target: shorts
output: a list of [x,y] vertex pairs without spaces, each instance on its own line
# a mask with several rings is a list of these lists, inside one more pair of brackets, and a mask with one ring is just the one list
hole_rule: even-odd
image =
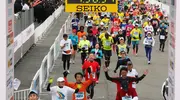
[[108,57],[112,56],[112,51],[110,50],[103,50],[103,53],[105,57],[109,56]]
[[132,45],[139,45],[139,41],[132,41]]
[[71,56],[72,55],[68,55],[62,54],[62,61],[65,61],[70,60]]
[[73,49],[76,50],[77,50],[77,45],[73,45]]

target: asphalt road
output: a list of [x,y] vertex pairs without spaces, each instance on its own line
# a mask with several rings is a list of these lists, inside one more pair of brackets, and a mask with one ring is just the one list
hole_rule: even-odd
[[[138,71],[139,75],[142,75],[144,70],[147,69],[149,70],[149,74],[137,85],[137,91],[139,98],[139,100],[163,100],[160,91],[161,93],[161,87],[163,83],[166,79],[168,75],[168,51],[167,42],[166,40],[165,52],[163,52],[159,51],[159,43],[158,36],[157,36],[155,37],[154,37],[156,41],[155,46],[153,49],[152,54],[152,58],[151,65],[148,65],[147,63],[147,59],[145,56],[145,52],[144,47],[141,39],[138,56],[136,56],[132,55],[132,46],[131,49],[130,54],[128,55],[131,59],[134,65],[134,68]],[[116,92],[116,84],[110,82],[106,80],[103,70],[101,68],[101,72],[99,84],[96,85],[95,90],[95,95],[93,100],[115,100]],[[77,54],[75,62],[77,62],[75,64],[71,64],[70,72],[71,72],[68,76],[68,80],[74,82],[75,82],[74,75],[77,72],[81,72],[81,61],[80,54]],[[61,55],[56,62],[55,66],[52,73],[49,75],[52,77],[56,80],[58,77],[62,77],[63,69],[61,58]],[[115,53],[113,53],[113,55],[111,59],[110,69],[109,74],[110,72],[110,76],[117,76],[117,74],[114,74],[113,71],[115,68],[117,60],[117,57]],[[51,98],[50,94],[49,94],[45,89],[43,94],[41,94],[41,100],[50,100]],[[53,85],[57,84],[54,81]],[[70,98],[67,100],[71,100]]]

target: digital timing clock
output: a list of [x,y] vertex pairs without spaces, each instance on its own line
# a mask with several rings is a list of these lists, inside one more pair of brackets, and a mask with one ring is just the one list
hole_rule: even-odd
[[116,0],[65,0],[65,11],[68,12],[117,12],[118,6],[118,1]]
[[67,3],[70,4],[116,4],[116,0],[67,0]]

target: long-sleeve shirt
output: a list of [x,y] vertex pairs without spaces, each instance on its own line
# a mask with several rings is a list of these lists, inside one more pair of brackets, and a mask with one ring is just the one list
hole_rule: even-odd
[[78,93],[74,93],[72,99],[73,100],[87,100],[86,90],[89,85],[92,84],[93,80],[92,82],[92,74],[90,74],[90,80],[85,81],[80,83],[80,84],[73,82],[68,82],[66,77],[65,79],[64,77],[65,81],[65,85],[70,87],[74,89],[77,89],[78,87],[79,91]]
[[[106,79],[112,82],[117,81],[118,81],[123,89],[123,90],[127,91],[128,90],[128,86],[131,82],[140,81],[147,75],[145,75],[143,74],[142,76],[137,78],[129,77],[123,78],[121,77],[113,78],[109,76],[108,72],[105,72]],[[131,84],[131,86],[132,86],[132,85]]]
[[145,28],[144,26],[144,31],[147,32],[154,32],[154,30],[153,26],[149,25],[148,24]]
[[151,46],[151,47],[155,45],[155,41],[153,37],[147,37],[145,38],[144,39],[143,44],[146,46]]

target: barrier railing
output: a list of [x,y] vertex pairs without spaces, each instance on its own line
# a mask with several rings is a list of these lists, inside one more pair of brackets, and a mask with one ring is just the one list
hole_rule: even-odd
[[28,100],[28,96],[30,91],[30,89],[23,89],[25,90],[15,91],[14,96],[14,100]]
[[15,33],[14,44],[14,64],[16,65],[23,57],[26,52],[31,48],[33,44],[35,44],[42,38],[52,25],[55,21],[62,13],[64,10],[64,6],[62,5],[59,7],[53,13],[53,14],[48,17],[42,24],[35,28],[36,25],[34,23],[34,10],[32,9],[29,10],[24,12],[20,12],[17,14],[15,14],[15,20],[14,29]]
[[[60,52],[60,42],[61,38],[64,33],[67,33],[71,26],[70,24],[72,19],[72,15],[69,15],[66,21],[65,22],[65,23],[60,30],[58,35],[55,40],[48,53],[44,58],[41,64],[40,68],[35,75],[33,79],[29,90],[28,91],[28,92],[32,90],[34,90],[38,92],[38,93],[42,93],[42,89],[45,87],[45,83],[46,84],[49,77],[49,74],[52,70],[54,66],[55,62],[59,56]],[[14,95],[17,95],[17,93],[22,93],[26,90],[18,90],[20,91],[16,91]],[[13,99],[16,100],[25,100],[23,99]],[[28,96],[29,95],[24,96],[27,98]]]

